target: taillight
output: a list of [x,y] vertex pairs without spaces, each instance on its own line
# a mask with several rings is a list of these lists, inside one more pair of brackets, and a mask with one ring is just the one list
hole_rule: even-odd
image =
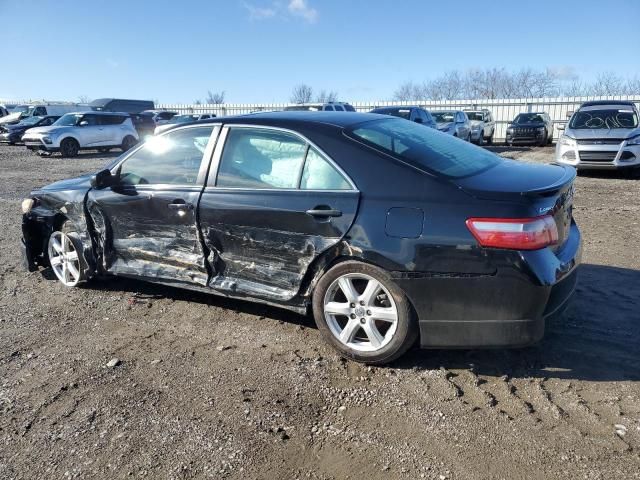
[[466,221],[467,226],[480,245],[484,247],[520,250],[535,250],[556,244],[558,240],[558,233],[556,223],[551,215],[522,219],[496,218],[471,218]]

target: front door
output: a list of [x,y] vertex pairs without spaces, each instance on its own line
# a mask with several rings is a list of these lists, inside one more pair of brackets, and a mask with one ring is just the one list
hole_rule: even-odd
[[298,293],[301,282],[310,264],[328,249],[340,242],[352,224],[358,207],[359,193],[351,181],[322,152],[299,135],[278,129],[244,126],[224,127],[217,146],[208,181],[200,202],[200,222],[204,240],[210,252],[212,271],[211,287],[227,294],[239,296],[247,295],[282,301],[290,300]]
[[92,219],[101,263],[108,272],[170,282],[183,282],[207,285],[208,271],[197,223],[197,209],[218,128],[212,125],[181,128],[153,138],[136,150],[112,171],[118,179],[117,184],[110,188],[89,190],[87,204]]
[[76,129],[80,142],[82,148],[99,145],[103,136],[102,130],[103,126],[99,125],[98,115],[92,114],[84,114],[79,123],[79,128]]

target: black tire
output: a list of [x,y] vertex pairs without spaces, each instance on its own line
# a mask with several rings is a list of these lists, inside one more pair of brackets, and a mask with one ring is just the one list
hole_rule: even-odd
[[538,146],[542,147],[548,144],[548,132],[545,127],[543,139],[538,143]]
[[488,136],[487,143],[489,145],[493,145],[493,142],[494,134],[493,132],[489,138]]
[[80,148],[79,143],[75,139],[71,138],[67,138],[61,141],[60,148],[60,152],[62,157],[69,158],[77,156]]
[[483,146],[484,142],[484,131],[481,131],[478,139],[477,144],[479,146]]
[[[389,363],[403,355],[416,341],[418,334],[417,322],[411,305],[405,294],[393,281],[390,275],[383,269],[357,261],[345,261],[334,266],[323,275],[314,290],[312,299],[314,318],[319,330],[327,341],[344,357],[360,362],[373,365],[380,365]],[[334,281],[346,274],[364,274],[378,281],[392,295],[397,311],[397,328],[388,344],[377,350],[372,352],[354,350],[341,342],[332,332],[327,324],[324,312],[324,300],[328,290]]]
[[137,141],[133,136],[129,135],[127,135],[123,140],[121,147],[122,151],[125,152],[129,150],[135,146],[138,142]]

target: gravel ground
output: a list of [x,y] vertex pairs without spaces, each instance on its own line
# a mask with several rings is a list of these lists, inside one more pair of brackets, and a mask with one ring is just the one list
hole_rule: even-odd
[[[321,339],[312,319],[273,308],[121,279],[97,281],[79,289],[65,289],[46,271],[27,274],[19,267],[20,200],[34,187],[101,167],[109,158],[86,153],[75,159],[41,158],[18,147],[0,147],[0,374],[0,479],[145,477],[149,478],[326,479],[339,478],[518,479],[575,479],[640,478],[640,255],[636,244],[640,236],[640,182],[611,174],[578,177],[574,211],[586,241],[578,293],[565,318],[548,326],[546,338],[536,347],[517,350],[463,351],[413,351],[388,368],[372,368],[342,360]],[[550,162],[553,149],[493,147],[500,154],[525,161]]]

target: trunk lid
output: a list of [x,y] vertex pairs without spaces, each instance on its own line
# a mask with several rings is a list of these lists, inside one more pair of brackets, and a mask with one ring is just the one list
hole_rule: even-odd
[[496,166],[476,175],[454,180],[457,186],[467,193],[477,198],[497,201],[522,203],[530,213],[529,216],[536,216],[549,215],[553,216],[558,232],[559,241],[557,246],[551,249],[556,250],[567,240],[571,225],[574,189],[573,184],[576,174],[575,169],[567,166],[531,164],[506,160]]

